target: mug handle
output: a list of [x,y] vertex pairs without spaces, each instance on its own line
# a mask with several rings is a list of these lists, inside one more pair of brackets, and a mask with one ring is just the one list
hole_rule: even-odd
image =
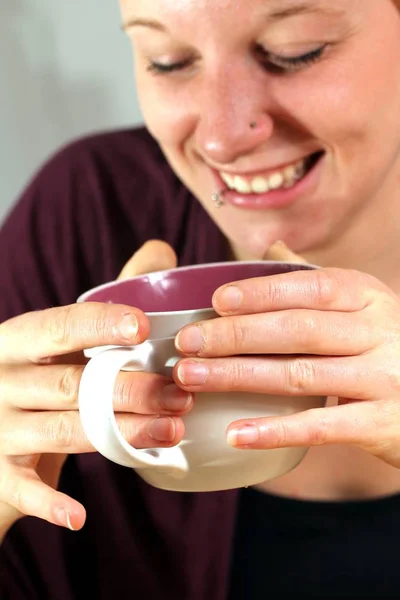
[[144,371],[166,375],[170,375],[173,367],[179,359],[174,348],[174,338],[147,341],[135,347],[122,347],[107,349],[94,355],[85,366],[80,383],[78,394],[78,403],[81,421],[86,436],[97,451],[108,459],[123,466],[134,468],[147,468],[151,467],[168,470],[171,474],[182,475],[188,471],[187,461],[180,447],[144,449],[137,449],[130,445],[121,434],[117,424],[113,408],[113,394],[119,372],[123,369],[134,371]]

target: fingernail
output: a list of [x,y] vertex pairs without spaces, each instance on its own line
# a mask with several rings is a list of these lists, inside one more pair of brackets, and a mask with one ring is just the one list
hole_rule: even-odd
[[227,286],[217,293],[216,297],[216,301],[218,305],[218,308],[227,311],[232,311],[236,310],[241,306],[243,299],[243,294],[241,290],[236,286]]
[[235,447],[242,446],[246,446],[251,445],[255,443],[259,440],[259,432],[258,428],[252,425],[246,425],[239,428],[229,430],[227,436],[227,440],[230,445]]
[[138,323],[137,319],[135,315],[131,313],[125,315],[120,323],[118,327],[118,331],[120,335],[127,340],[132,341],[136,338],[138,331]]
[[176,434],[176,430],[175,423],[173,419],[169,417],[160,417],[155,419],[150,423],[148,432],[151,438],[159,442],[172,442],[175,438]]
[[183,385],[203,385],[206,381],[208,377],[209,371],[204,363],[195,363],[197,362],[187,363],[187,362],[179,365],[177,372],[177,376],[180,381]]
[[202,330],[200,326],[189,326],[179,332],[176,338],[176,345],[177,349],[186,354],[197,354],[201,351],[203,347],[205,342]]
[[72,525],[71,520],[70,512],[65,509],[66,508],[61,507],[54,509],[54,513],[57,521],[60,525],[66,527],[72,531],[76,531]]
[[163,389],[161,401],[163,406],[168,410],[180,412],[186,410],[192,402],[192,395],[178,387],[177,385],[173,384],[169,384]]

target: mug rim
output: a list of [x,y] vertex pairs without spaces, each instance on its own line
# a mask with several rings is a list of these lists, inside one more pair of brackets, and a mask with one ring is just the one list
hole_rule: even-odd
[[[122,283],[134,281],[147,277],[155,277],[178,271],[186,271],[195,270],[206,267],[209,268],[220,268],[224,266],[235,266],[239,263],[242,265],[256,265],[263,264],[267,265],[296,266],[301,266],[301,270],[313,270],[321,268],[316,265],[309,263],[298,263],[290,261],[263,260],[236,261],[232,261],[207,263],[201,263],[194,265],[188,265],[181,267],[177,266],[172,268],[140,274],[126,279],[110,281],[92,288],[79,295],[76,301],[78,303],[86,302],[88,297],[96,293],[107,289],[116,287]],[[188,315],[199,312],[214,313],[213,307],[205,307],[203,308],[168,311],[143,311],[148,317],[155,317],[169,315]]]

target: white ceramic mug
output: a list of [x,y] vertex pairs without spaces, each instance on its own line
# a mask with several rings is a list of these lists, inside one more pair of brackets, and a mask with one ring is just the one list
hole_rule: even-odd
[[155,487],[177,491],[214,491],[253,485],[279,476],[294,468],[304,458],[307,448],[284,448],[269,450],[234,449],[226,442],[226,428],[232,422],[240,418],[251,419],[259,417],[286,415],[324,405],[326,397],[287,397],[246,393],[196,393],[193,409],[183,417],[185,425],[185,437],[176,447],[168,448],[135,449],[124,439],[118,428],[112,406],[113,390],[120,370],[146,371],[170,376],[172,368],[180,358],[174,346],[174,336],[186,324],[217,316],[211,308],[212,292],[220,286],[233,281],[314,267],[288,263],[257,261],[241,263],[221,263],[180,268],[107,284],[94,289],[80,297],[79,301],[103,301],[130,304],[144,310],[150,319],[151,329],[149,340],[135,347],[114,347],[90,349],[86,354],[91,358],[84,370],[79,389],[79,408],[83,428],[92,445],[110,461],[136,469],[140,476]]

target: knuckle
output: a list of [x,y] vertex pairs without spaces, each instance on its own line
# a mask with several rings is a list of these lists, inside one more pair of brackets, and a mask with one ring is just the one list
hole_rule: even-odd
[[371,292],[375,294],[378,292],[384,292],[386,293],[391,291],[382,281],[375,276],[371,274],[356,270],[351,271],[352,275],[358,279],[361,284],[365,287],[368,292],[369,297]]
[[234,355],[240,352],[243,347],[245,336],[245,325],[240,317],[221,317],[211,328],[204,324],[202,329],[205,342],[202,349],[199,354],[204,355],[212,354],[219,355]]
[[[379,341],[383,340],[389,349],[390,353],[393,355],[398,355],[400,351],[400,325],[397,314],[393,315],[391,311],[387,311],[387,320],[381,325],[377,327],[379,336]],[[396,306],[396,313],[398,310],[398,306]]]
[[314,292],[318,302],[321,307],[328,308],[335,307],[338,297],[345,297],[352,300],[352,304],[356,303],[357,306],[363,308],[368,305],[376,291],[379,282],[372,276],[353,269],[324,268],[314,270],[314,283],[315,287]]
[[225,378],[228,384],[229,390],[234,391],[242,391],[244,385],[253,377],[247,366],[245,362],[238,360],[232,360],[227,362],[225,369]]
[[[399,402],[400,394],[400,365],[398,361],[398,351],[392,349],[388,352],[383,352],[380,354],[376,353],[376,364],[371,365],[368,361],[365,365],[366,376],[375,384],[372,396],[376,398],[376,386],[379,386],[380,391],[379,395],[381,398],[384,394],[388,398],[395,398],[397,402]],[[382,400],[379,405],[382,406]]]
[[101,339],[101,340],[105,339],[109,337],[111,326],[110,328],[110,323],[108,307],[104,307],[97,315],[93,323],[95,337]]
[[132,403],[133,397],[136,405],[140,411],[140,408],[144,402],[144,395],[140,391],[140,387],[137,383],[137,377],[131,376],[133,375],[120,374],[115,385],[114,392],[114,405],[120,408],[129,407]]
[[243,347],[245,340],[245,327],[242,319],[238,318],[232,318],[231,322],[230,335],[225,338],[229,340],[232,345],[232,349],[234,353],[240,351]]
[[266,304],[271,306],[280,305],[282,300],[283,294],[282,286],[275,283],[271,278],[267,278],[266,282],[262,285],[256,286],[253,292],[253,298],[256,304],[263,306]]
[[[329,438],[328,434],[329,432],[329,424],[328,419],[322,417],[321,413],[318,413],[318,418],[310,419],[310,427],[309,425],[308,436],[309,444],[312,446],[316,446],[326,444]],[[312,411],[310,411],[310,418],[312,417]]]
[[47,324],[47,329],[51,339],[54,344],[61,347],[68,346],[71,338],[71,316],[72,306],[65,306],[58,309],[51,316]]
[[275,438],[275,443],[276,447],[286,447],[288,443],[289,435],[287,424],[284,420],[281,420],[276,422],[274,430]]
[[72,448],[75,439],[74,424],[69,411],[58,412],[58,414],[52,422],[48,424],[45,434],[55,446],[64,450]]
[[309,393],[312,389],[316,378],[315,365],[310,359],[302,357],[300,358],[295,358],[288,362],[287,367],[286,381],[289,394],[296,396]]
[[339,269],[332,268],[324,270],[330,274],[335,286],[335,293],[343,295],[351,299],[352,303],[359,310],[366,308],[376,300],[378,296],[380,297],[383,291],[387,292],[388,288],[374,276],[355,269]]
[[389,390],[397,396],[399,395],[400,389],[400,366],[395,365],[390,368],[386,370],[385,376]]
[[315,270],[315,292],[317,299],[319,305],[323,307],[330,307],[334,301],[340,286],[338,280],[337,272],[332,269],[324,269],[318,270]]
[[349,284],[349,281],[353,283],[351,289],[354,295],[356,301],[359,307],[364,309],[376,301],[377,297],[380,296],[384,286],[377,278],[367,273],[356,270],[350,270],[348,273],[350,280],[345,283]]
[[283,311],[277,315],[276,324],[282,334],[290,338],[296,337],[308,342],[312,342],[316,343],[319,340],[315,334],[321,331],[321,323],[315,313],[310,313],[310,310],[299,309],[298,311],[291,313]]
[[82,367],[78,365],[70,365],[63,370],[56,384],[56,391],[58,396],[69,406],[75,406],[78,394],[79,384],[82,373]]
[[376,409],[373,414],[372,419],[374,427],[374,431],[379,431],[383,428],[398,422],[400,413],[400,406],[399,402],[397,398],[391,398],[386,400],[378,402],[375,407]]

